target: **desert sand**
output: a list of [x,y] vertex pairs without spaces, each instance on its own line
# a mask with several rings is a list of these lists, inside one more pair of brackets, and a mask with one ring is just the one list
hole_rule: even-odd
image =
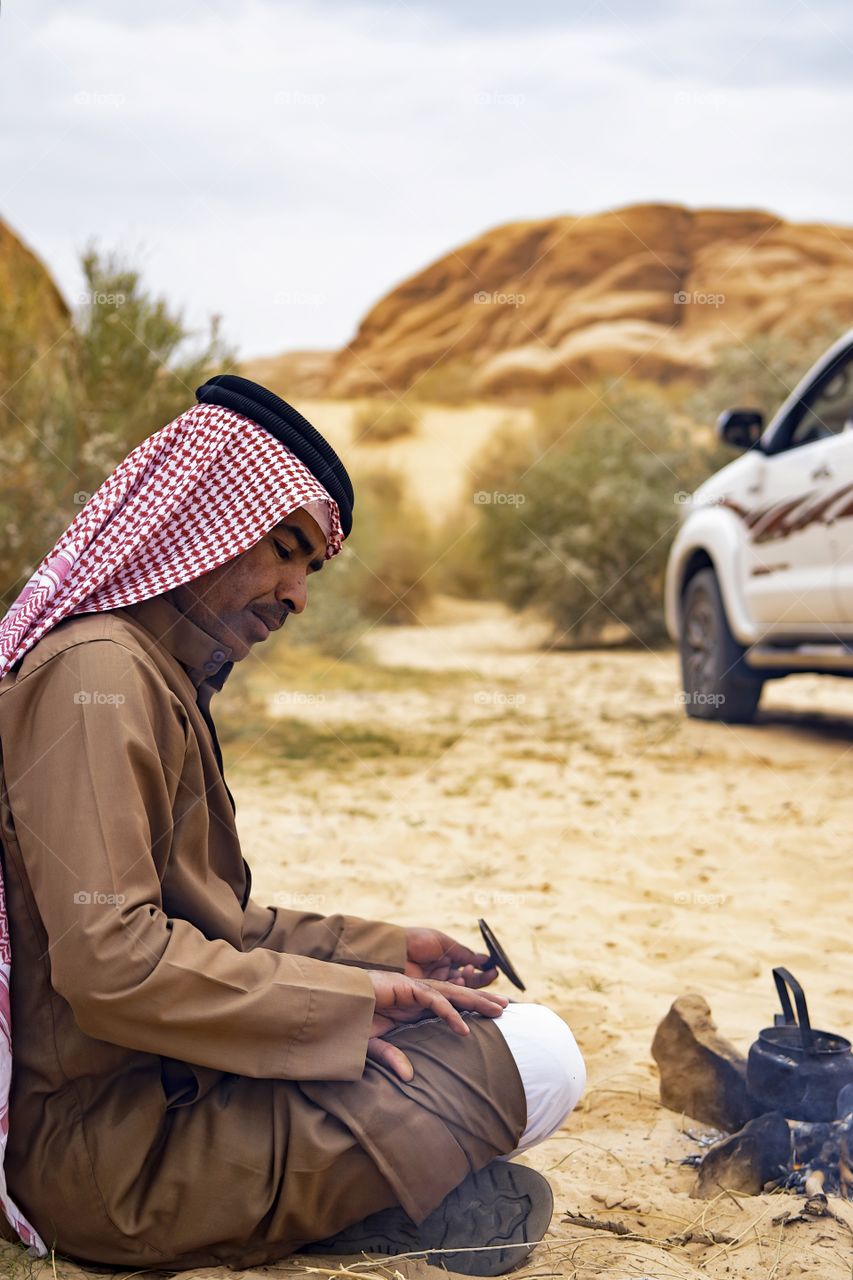
[[459,502],[473,503],[473,493],[482,487],[477,472],[477,459],[497,430],[506,423],[519,432],[529,429],[532,419],[531,411],[523,406],[475,403],[460,408],[415,401],[408,402],[415,418],[415,429],[411,436],[385,442],[379,447],[360,438],[356,429],[357,413],[365,401],[337,401],[326,399],[300,400],[300,408],[345,459],[355,475],[378,467],[395,471],[405,477],[408,490],[431,524],[438,525]]
[[[694,1174],[678,1162],[695,1151],[703,1126],[661,1108],[649,1047],[656,1025],[678,993],[699,991],[708,999],[720,1030],[744,1050],[774,1012],[771,966],[785,962],[803,982],[817,1026],[853,1030],[847,961],[849,936],[847,775],[853,743],[853,685],[801,676],[769,687],[758,723],[747,728],[688,722],[680,705],[676,655],[670,651],[546,652],[536,629],[494,606],[444,602],[426,627],[374,630],[367,664],[325,662],[282,644],[264,655],[255,684],[268,704],[267,728],[228,747],[226,763],[258,900],[434,925],[475,944],[477,916],[488,918],[527,984],[525,999],[550,1003],[572,1026],[587,1060],[590,1081],[581,1105],[557,1135],[522,1158],[551,1178],[557,1206],[550,1233],[519,1276],[675,1280],[685,1277],[849,1280],[853,1258],[853,1203],[830,1201],[849,1227],[827,1220],[783,1226],[773,1219],[803,1206],[795,1197],[724,1195],[709,1203],[689,1198]],[[289,759],[278,734],[295,716],[312,738],[310,758]],[[358,1274],[411,1277],[442,1274],[420,1262],[356,1266]],[[243,1275],[316,1275],[320,1259],[293,1259]],[[631,1234],[619,1236],[562,1222],[564,1212],[622,1223]],[[239,686],[222,700],[219,716],[236,715]],[[26,1260],[8,1247],[0,1262],[11,1273]],[[58,1259],[57,1276],[80,1277],[87,1273]],[[224,1280],[234,1273],[201,1270],[186,1275]]]

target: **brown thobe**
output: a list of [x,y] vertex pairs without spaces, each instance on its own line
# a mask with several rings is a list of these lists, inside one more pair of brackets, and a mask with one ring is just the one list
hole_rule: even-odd
[[129,1266],[255,1265],[281,1257],[395,1202],[419,1222],[463,1176],[516,1146],[527,1116],[522,1082],[502,1035],[489,1019],[470,1018],[471,1035],[459,1038],[435,1018],[400,1031],[417,1074],[408,1085],[365,1056],[375,1002],[366,968],[402,970],[405,958],[403,929],[346,915],[326,916],[258,905],[252,898],[210,713],[210,697],[231,670],[230,651],[160,597],[125,608],[69,618],[47,633],[0,683],[0,829],[12,944],[13,1073],[6,1171],[11,1195],[48,1244],[83,1261]]

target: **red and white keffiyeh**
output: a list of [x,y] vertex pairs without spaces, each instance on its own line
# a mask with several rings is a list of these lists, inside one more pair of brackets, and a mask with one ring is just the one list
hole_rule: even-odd
[[[326,560],[340,552],[343,536],[337,504],[308,468],[268,431],[232,410],[211,404],[197,404],[136,447],[105,480],[47,554],[0,623],[0,678],[58,622],[73,614],[107,610],[136,603],[193,580],[248,549],[284,517],[300,507],[307,506],[327,535]],[[0,864],[0,1207],[22,1241],[39,1257],[47,1253],[43,1242],[9,1197],[3,1166],[9,1127],[8,1107],[12,1067],[10,989],[11,950],[2,868]]]

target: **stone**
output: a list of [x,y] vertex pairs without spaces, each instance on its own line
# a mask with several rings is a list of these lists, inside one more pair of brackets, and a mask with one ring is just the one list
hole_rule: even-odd
[[660,1069],[660,1098],[663,1106],[730,1133],[737,1131],[755,1115],[755,1108],[748,1094],[746,1084],[746,1057],[718,1033],[707,1002],[699,994],[688,994],[677,998],[657,1029],[652,1045],[652,1054]]
[[749,1195],[759,1195],[766,1184],[785,1174],[788,1170],[791,1154],[791,1138],[789,1124],[780,1112],[768,1112],[750,1121],[738,1132],[724,1139],[709,1149],[703,1159],[692,1194],[694,1198],[713,1199],[722,1189]]

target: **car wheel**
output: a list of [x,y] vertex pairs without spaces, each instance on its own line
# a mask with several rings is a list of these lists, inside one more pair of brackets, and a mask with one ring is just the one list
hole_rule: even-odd
[[698,572],[689,582],[684,595],[680,641],[685,713],[692,718],[738,723],[748,722],[754,717],[764,681],[748,670],[743,661],[744,649],[733,636],[729,626],[716,575],[712,569],[706,568]]

